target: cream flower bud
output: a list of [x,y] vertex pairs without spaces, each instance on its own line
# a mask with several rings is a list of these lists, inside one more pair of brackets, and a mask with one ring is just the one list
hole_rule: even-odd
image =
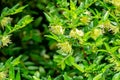
[[64,34],[64,28],[63,30],[62,26],[58,25],[56,26],[51,26],[50,28],[51,32],[53,32],[55,34],[59,35]]
[[8,46],[9,43],[11,43],[10,36],[11,35],[5,35],[7,36],[2,36],[1,42],[2,40],[2,46]]
[[113,0],[111,1],[114,6],[119,7],[120,7],[120,0]]
[[109,30],[113,32],[115,34],[119,32],[119,27],[117,26],[111,26]]
[[71,30],[69,35],[74,38],[77,38],[76,33],[76,29],[73,29]]
[[94,29],[91,33],[91,37],[95,40],[101,35],[102,35],[102,30],[100,29]]
[[0,80],[2,80],[6,79],[7,75],[7,73],[2,71],[1,73],[0,71]]
[[1,24],[2,28],[3,28],[9,24],[10,24],[12,20],[13,19],[9,17],[5,17],[1,20]]
[[84,25],[88,25],[89,21],[90,23],[91,18],[88,16],[82,16],[80,20]]
[[72,49],[72,46],[68,43],[70,42],[66,42],[62,43],[58,43],[57,47],[58,45],[58,48],[61,48],[59,49],[66,53],[71,53]]
[[73,29],[71,30],[69,35],[74,38],[76,38],[84,36],[84,32],[81,30],[75,29]]
[[79,36],[84,36],[84,32],[81,30],[76,29],[76,34]]

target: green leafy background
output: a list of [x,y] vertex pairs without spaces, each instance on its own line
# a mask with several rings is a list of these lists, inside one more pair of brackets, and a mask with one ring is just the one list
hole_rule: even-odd
[[[0,48],[0,80],[57,80],[120,80],[120,23],[120,15],[119,8],[120,3],[116,6],[115,0],[58,0],[1,0],[0,4],[1,4],[0,10],[1,16],[0,20],[2,20],[4,16],[10,16],[12,19],[11,25],[6,27],[5,28],[5,33],[2,26],[0,26],[0,34],[3,35],[13,34],[10,37],[12,43],[7,46]],[[72,52],[68,53],[63,52],[67,49],[65,44],[61,47],[60,45],[58,48],[58,43],[63,43],[67,41],[72,47]],[[52,31],[51,26],[61,26],[64,30],[64,34],[59,33],[57,35],[56,32]],[[69,35],[71,30],[75,31],[76,29],[84,31],[84,36],[80,37],[74,33],[76,35]],[[102,35],[98,34],[100,29],[104,31]],[[16,4],[21,7],[14,10]],[[6,7],[10,8],[11,11],[7,10],[3,9]],[[98,26],[107,26],[103,29]],[[84,12],[89,10],[90,14]]]

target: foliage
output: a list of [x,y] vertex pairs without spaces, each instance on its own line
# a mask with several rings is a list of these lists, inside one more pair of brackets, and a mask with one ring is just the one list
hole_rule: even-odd
[[[6,4],[0,7],[5,9],[1,10],[0,23],[0,56],[1,54],[0,61],[0,80],[120,80],[120,42],[120,14],[119,9],[120,5],[119,0],[35,0],[31,1],[27,0],[23,1],[24,0],[19,0],[19,2],[14,0],[1,0],[1,4]],[[6,6],[14,6],[11,8],[7,8],[9,7],[3,8]],[[34,21],[32,20],[34,16]]]
[[[64,71],[68,70],[69,71],[73,70],[74,74],[70,77],[71,73],[69,73],[69,78],[66,74],[63,76],[67,76],[63,79],[65,80],[69,80],[73,79],[74,76],[79,75],[85,80],[109,80],[113,79],[114,80],[119,80],[120,62],[119,52],[120,46],[118,42],[119,42],[120,38],[120,29],[119,25],[120,21],[119,22],[120,17],[119,10],[118,12],[119,3],[117,3],[113,0],[109,2],[110,1],[92,0],[85,0],[81,1],[77,0],[70,0],[70,3],[66,0],[56,0],[56,3],[53,5],[58,5],[52,7],[48,6],[50,12],[46,12],[45,14],[47,18],[50,23],[49,27],[50,33],[50,35],[46,35],[46,37],[53,39],[57,42],[56,46],[60,49],[56,51],[59,53],[54,55],[54,60],[60,68]],[[117,75],[116,79],[115,79],[115,75]],[[77,68],[78,72],[75,71]]]

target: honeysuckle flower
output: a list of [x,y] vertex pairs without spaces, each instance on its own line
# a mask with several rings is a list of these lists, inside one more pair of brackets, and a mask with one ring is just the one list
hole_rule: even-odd
[[73,29],[71,30],[69,35],[74,38],[80,37],[84,36],[84,32],[82,30],[78,30],[77,28],[75,29]]
[[50,31],[55,34],[60,35],[64,34],[64,28],[63,30],[62,26],[58,25],[54,26],[50,26]]
[[72,47],[69,42],[65,41],[67,42],[59,43],[57,45],[59,49],[60,47],[60,50],[66,53],[71,53],[72,49]]
[[11,35],[4,35],[6,36],[2,36],[1,42],[2,40],[2,46],[8,46],[9,43],[11,43],[10,36]]
[[102,35],[102,30],[100,29],[94,29],[91,33],[91,37],[95,40],[101,35]]
[[12,19],[13,18],[8,17],[4,17],[1,21],[1,25],[4,30],[4,27],[11,23]]

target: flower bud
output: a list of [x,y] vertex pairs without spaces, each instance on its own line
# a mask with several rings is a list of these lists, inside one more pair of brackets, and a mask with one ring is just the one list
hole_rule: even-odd
[[120,7],[120,0],[113,0],[111,1],[114,6],[119,7]]
[[95,40],[101,35],[102,35],[102,30],[100,29],[94,29],[91,33],[91,37]]
[[74,38],[76,38],[84,36],[84,32],[81,30],[75,29],[73,29],[71,30],[69,35]]
[[60,47],[60,50],[66,53],[71,53],[72,50],[72,46],[68,43],[70,42],[66,42],[62,43],[58,43],[57,47],[58,46],[59,49]]
[[90,21],[90,17],[88,16],[82,16],[80,20],[84,25],[88,25],[88,24]]
[[56,25],[58,26],[52,26],[50,27],[50,31],[54,33],[55,34],[60,35],[64,34],[64,28],[63,30],[62,26]]
[[5,80],[7,76],[7,73],[2,71],[1,73],[0,71],[0,80]]
[[1,25],[4,30],[4,27],[11,23],[12,19],[13,18],[8,17],[4,17],[1,21]]
[[8,46],[9,43],[11,43],[10,36],[11,35],[5,35],[7,36],[2,36],[1,42],[2,40],[2,46]]

